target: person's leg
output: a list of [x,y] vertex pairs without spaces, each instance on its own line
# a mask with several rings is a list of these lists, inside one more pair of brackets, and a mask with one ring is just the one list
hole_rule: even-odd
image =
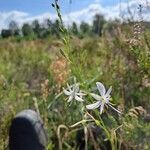
[[12,150],[42,150],[46,149],[47,139],[44,128],[43,129],[43,124],[39,116],[35,111],[31,110],[25,110],[21,112],[13,119],[10,129],[9,136],[9,149]]

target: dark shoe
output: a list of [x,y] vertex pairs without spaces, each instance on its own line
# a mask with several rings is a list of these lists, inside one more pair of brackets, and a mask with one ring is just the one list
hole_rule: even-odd
[[21,112],[13,119],[10,129],[9,136],[9,149],[12,150],[45,150],[46,148],[47,141],[47,137],[45,131],[43,127],[43,124],[41,119],[37,113],[35,111],[31,110],[25,110]]

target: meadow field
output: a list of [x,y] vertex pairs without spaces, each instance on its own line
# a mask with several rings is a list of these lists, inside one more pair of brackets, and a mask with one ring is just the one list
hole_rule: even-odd
[[[12,120],[15,115],[22,110],[27,109],[33,109],[39,113],[44,123],[48,138],[48,150],[58,149],[63,150],[87,149],[91,150],[93,149],[97,150],[101,149],[106,150],[150,150],[150,58],[150,24],[146,22],[136,22],[122,23],[118,21],[111,23],[105,23],[101,35],[94,35],[86,32],[87,27],[77,33],[69,30],[67,32],[61,24],[61,18],[59,18],[60,24],[59,29],[60,35],[49,35],[44,38],[36,37],[11,36],[6,38],[0,37],[0,150],[8,149],[9,129]],[[99,94],[96,85],[101,82],[107,90],[112,86],[112,91],[108,99],[110,103],[105,102],[104,109],[89,109],[88,105],[95,103],[96,95]],[[68,90],[79,92],[79,97],[77,98],[67,94]],[[144,29],[139,33],[135,33],[136,27]],[[82,89],[80,92],[78,88]],[[90,93],[97,93],[93,95]]]

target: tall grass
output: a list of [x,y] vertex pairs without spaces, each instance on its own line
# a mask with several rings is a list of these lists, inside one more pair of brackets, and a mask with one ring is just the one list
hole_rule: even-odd
[[[23,109],[28,108],[32,108],[39,112],[47,129],[48,137],[48,145],[47,149],[96,149],[110,149],[114,150],[125,149],[143,149],[148,150],[150,147],[149,143],[150,135],[150,126],[145,119],[150,109],[149,92],[150,94],[149,83],[149,49],[148,42],[150,38],[148,29],[141,34],[141,40],[135,45],[129,43],[133,30],[132,26],[125,24],[116,24],[112,34],[105,30],[102,37],[88,37],[81,39],[71,35],[63,25],[63,20],[61,16],[60,8],[56,0],[54,6],[60,22],[60,27],[61,37],[60,39],[28,40],[24,40],[18,41],[13,38],[0,40],[0,101],[0,149],[6,149],[8,145],[8,136],[9,126],[14,115]],[[102,115],[98,109],[88,110],[86,106],[95,102],[90,93],[99,94],[95,82],[102,82],[107,89],[112,86],[111,100],[112,106],[122,112],[121,116],[109,106],[105,106]],[[79,84],[82,93],[87,94],[82,97],[84,102],[79,102],[74,99],[68,104],[68,97],[64,94],[63,89],[67,90],[67,84],[73,86]]]

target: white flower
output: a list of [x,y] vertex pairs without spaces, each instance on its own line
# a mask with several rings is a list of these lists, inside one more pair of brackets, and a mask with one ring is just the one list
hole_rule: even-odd
[[102,113],[105,105],[108,105],[113,109],[119,113],[121,113],[121,112],[114,108],[109,101],[110,101],[110,94],[112,90],[112,87],[109,88],[107,92],[106,91],[106,90],[103,84],[99,82],[96,83],[97,87],[98,91],[99,91],[100,95],[99,95],[92,93],[91,94],[92,97],[97,100],[97,102],[93,104],[87,105],[86,108],[89,109],[95,109],[99,107],[100,107],[100,114]]
[[64,94],[68,96],[69,97],[67,102],[70,102],[74,99],[80,102],[81,102],[85,101],[82,99],[83,94],[84,95],[86,94],[82,93],[81,92],[79,89],[79,84],[75,83],[77,84],[75,84],[71,86],[70,87],[67,83],[67,87],[69,87],[67,89],[63,89]]

